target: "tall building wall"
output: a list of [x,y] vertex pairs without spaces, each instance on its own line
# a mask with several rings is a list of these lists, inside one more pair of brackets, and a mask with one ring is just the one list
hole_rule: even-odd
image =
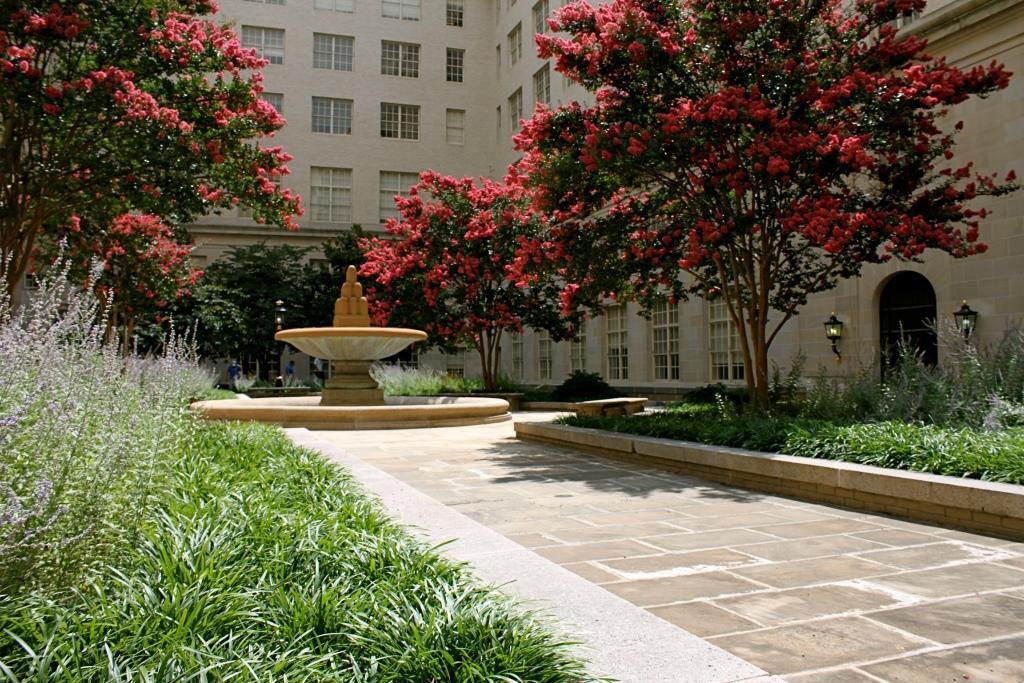
[[[266,68],[266,91],[283,94],[283,111],[289,123],[277,138],[295,157],[287,183],[304,197],[307,210],[300,233],[286,235],[234,214],[208,218],[194,228],[200,257],[214,258],[227,246],[265,239],[315,245],[353,223],[380,229],[381,171],[417,172],[428,167],[456,175],[501,177],[518,156],[512,147],[517,92],[521,93],[522,117],[529,117],[539,97],[534,78],[545,66],[534,49],[535,13],[554,10],[563,0],[464,0],[463,27],[447,26],[447,0],[352,0],[353,13],[316,9],[320,4],[346,5],[348,0],[284,0],[284,5],[237,0],[222,0],[222,16],[240,26],[281,28],[285,30],[283,62]],[[842,283],[836,290],[814,297],[786,327],[771,350],[774,360],[784,368],[797,354],[805,355],[807,372],[843,373],[878,361],[882,328],[880,308],[894,295],[885,285],[900,271],[920,272],[935,291],[934,317],[948,320],[964,298],[979,312],[978,343],[994,341],[1012,321],[1024,318],[1024,194],[989,201],[993,214],[983,225],[982,239],[990,246],[986,254],[961,261],[929,253],[923,263],[894,263],[865,269],[863,277]],[[640,317],[636,306],[628,305],[624,316],[597,316],[585,326],[586,348],[549,341],[528,330],[517,344],[507,338],[502,351],[506,372],[518,381],[558,385],[574,367],[602,374],[613,384],[655,395],[719,381],[743,384],[729,324],[714,305],[701,300],[679,305],[674,316],[662,311],[654,322]],[[966,122],[956,153],[986,171],[1024,170],[1024,4],[1018,0],[936,0],[906,28],[930,38],[930,51],[963,68],[998,60],[1016,74],[1009,89],[958,107],[948,119]],[[316,221],[311,215],[311,167],[352,169],[351,221]],[[352,99],[352,132],[345,135],[312,132],[312,97]],[[417,141],[381,138],[380,102],[411,104],[421,108]],[[313,68],[313,33],[353,36],[352,71]],[[419,45],[419,73],[417,78],[382,75],[381,44],[383,40]],[[550,68],[547,98],[553,106],[590,96]],[[431,353],[421,355],[423,364],[473,375],[480,366],[472,352],[454,359]],[[821,325],[833,310],[845,324],[841,364],[833,355]],[[466,111],[464,145],[445,142],[445,109]],[[446,81],[446,49],[450,47],[466,50],[463,83]],[[383,9],[419,5],[419,21],[385,18]],[[522,49],[515,46],[518,26]]]

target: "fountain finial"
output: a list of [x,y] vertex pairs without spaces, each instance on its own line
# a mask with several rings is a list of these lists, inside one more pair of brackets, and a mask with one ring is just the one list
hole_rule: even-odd
[[336,300],[333,321],[333,327],[371,327],[367,300],[363,295],[363,289],[357,278],[357,270],[355,266],[349,265],[346,271],[346,281],[341,287],[340,297]]

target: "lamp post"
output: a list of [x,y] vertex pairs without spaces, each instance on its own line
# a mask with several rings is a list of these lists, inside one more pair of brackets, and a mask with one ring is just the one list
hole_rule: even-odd
[[841,362],[842,358],[839,350],[837,344],[842,337],[844,323],[836,317],[833,311],[828,319],[824,322],[826,338],[831,342],[831,350],[837,357],[837,362]]
[[[284,324],[284,317],[287,310],[282,299],[275,300],[274,316],[275,332],[280,332]],[[281,376],[281,358],[285,345],[282,341],[279,345],[275,344],[277,352],[277,376]]]
[[963,300],[960,308],[953,313],[957,328],[965,338],[965,340],[970,339],[976,327],[978,315],[978,312],[971,309],[965,300]]

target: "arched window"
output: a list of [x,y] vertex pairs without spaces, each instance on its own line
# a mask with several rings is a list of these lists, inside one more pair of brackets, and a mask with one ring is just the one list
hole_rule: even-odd
[[898,356],[898,349],[901,342],[912,346],[927,365],[937,364],[937,340],[933,326],[936,319],[936,298],[934,290],[927,278],[915,272],[905,271],[897,274],[885,284],[880,297],[880,328],[883,369],[893,364]]

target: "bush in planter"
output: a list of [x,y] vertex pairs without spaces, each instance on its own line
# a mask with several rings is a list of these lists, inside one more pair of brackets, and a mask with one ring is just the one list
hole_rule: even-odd
[[621,393],[606,383],[598,373],[589,373],[582,371],[576,371],[551,393],[554,401],[571,402],[621,397]]

